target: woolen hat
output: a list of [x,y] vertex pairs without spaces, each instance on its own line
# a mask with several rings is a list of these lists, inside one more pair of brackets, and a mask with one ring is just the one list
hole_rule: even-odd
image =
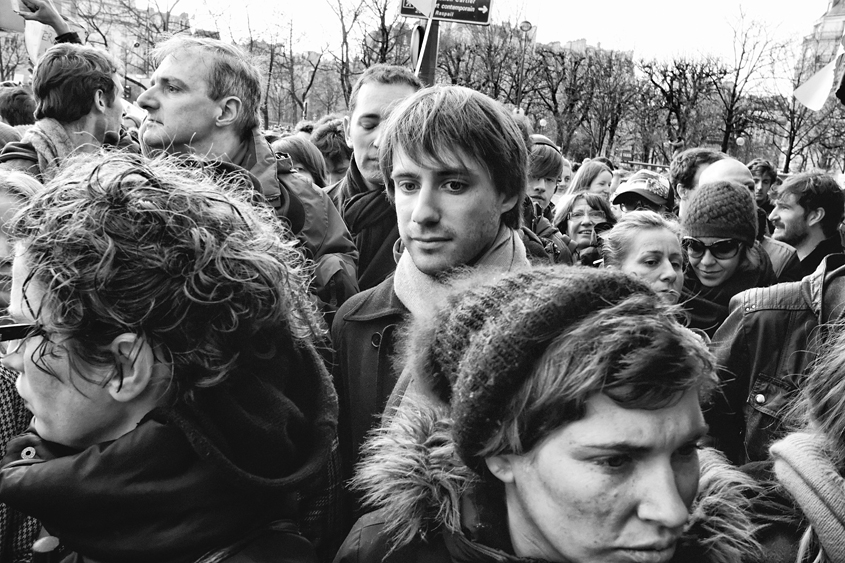
[[504,421],[510,400],[526,381],[535,363],[553,340],[567,329],[597,311],[611,307],[636,293],[650,293],[649,289],[639,281],[617,271],[605,269],[545,267],[505,275],[493,282],[471,285],[450,302],[434,320],[434,332],[424,350],[420,372],[428,378],[427,387],[441,400],[452,405],[453,436],[458,454],[467,466],[481,475],[485,470],[484,459],[478,455],[480,448]]
[[685,215],[681,221],[684,234],[693,237],[713,237],[721,239],[733,238],[741,241],[750,247],[755,243],[757,231],[757,220],[756,205],[752,192],[745,187],[735,182],[719,181],[698,186],[692,191]]

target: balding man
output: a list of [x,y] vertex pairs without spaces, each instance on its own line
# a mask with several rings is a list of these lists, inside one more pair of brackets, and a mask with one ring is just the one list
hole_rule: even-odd
[[[772,265],[779,282],[796,281],[802,277],[800,260],[794,248],[783,242],[775,240],[768,235],[766,214],[758,208],[758,239],[772,261]],[[699,178],[699,185],[720,181],[729,181],[737,183],[746,187],[753,193],[755,189],[755,181],[751,172],[745,164],[733,158],[724,158],[705,167],[701,172]]]

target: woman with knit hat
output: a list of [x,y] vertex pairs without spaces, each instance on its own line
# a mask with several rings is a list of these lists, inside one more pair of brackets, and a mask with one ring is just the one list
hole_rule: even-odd
[[757,226],[756,206],[751,192],[742,185],[732,182],[715,182],[700,186],[693,192],[682,220],[683,244],[689,258],[689,266],[686,272],[682,301],[690,316],[690,327],[703,330],[711,337],[728,315],[730,298],[742,291],[755,287],[766,287],[777,282],[769,257],[756,240]]
[[679,324],[666,304],[643,283],[616,270],[548,267],[504,275],[497,280],[469,279],[438,315],[411,328],[407,365],[424,383],[424,392],[406,398],[369,441],[354,484],[376,511],[359,519],[334,562],[387,563],[528,562],[736,562],[752,560],[758,546],[753,538],[747,495],[754,485],[711,451],[698,452],[698,440],[707,432],[699,403],[716,385],[712,358],[701,339]]

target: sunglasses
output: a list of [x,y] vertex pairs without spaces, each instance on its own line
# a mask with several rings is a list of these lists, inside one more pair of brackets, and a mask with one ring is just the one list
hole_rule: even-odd
[[15,323],[11,318],[0,318],[0,355],[5,356],[17,352],[25,340],[39,331],[35,324],[23,323]]
[[738,253],[743,242],[735,239],[724,239],[716,241],[710,244],[707,244],[693,237],[684,237],[683,242],[683,246],[686,250],[688,255],[693,258],[701,258],[705,252],[709,250],[714,259],[729,259],[735,257]]

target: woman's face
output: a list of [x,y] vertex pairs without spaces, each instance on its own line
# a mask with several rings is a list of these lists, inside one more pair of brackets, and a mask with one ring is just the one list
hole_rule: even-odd
[[567,234],[576,244],[578,250],[588,247],[594,242],[595,224],[605,221],[607,218],[602,210],[591,208],[584,198],[577,198],[572,208],[569,216],[567,220]]
[[588,188],[589,192],[598,194],[609,200],[611,190],[612,174],[607,171],[602,171],[593,181]]
[[511,538],[517,556],[548,561],[567,561],[573,563],[665,563],[671,559],[689,516],[689,511],[698,490],[699,466],[697,443],[707,430],[699,404],[697,389],[689,389],[672,406],[652,410],[623,408],[601,393],[586,401],[586,416],[551,433],[528,454],[495,456],[486,461],[494,475],[504,482]]
[[[706,287],[718,287],[730,280],[737,270],[742,260],[744,249],[741,243],[739,250],[735,256],[723,259],[714,257],[711,251],[708,249],[701,255],[696,257],[691,253],[689,253],[689,262],[696,276],[702,285]],[[725,240],[718,237],[697,237],[699,241],[707,245],[711,244],[720,240]]]
[[313,185],[314,179],[312,174],[308,170],[305,166],[298,162],[294,161],[292,163],[292,169],[296,172],[308,179]]
[[624,272],[645,281],[667,304],[676,304],[680,297],[684,279],[683,270],[684,262],[681,244],[677,236],[666,228],[641,230],[628,243],[627,252],[620,265],[620,269]]

